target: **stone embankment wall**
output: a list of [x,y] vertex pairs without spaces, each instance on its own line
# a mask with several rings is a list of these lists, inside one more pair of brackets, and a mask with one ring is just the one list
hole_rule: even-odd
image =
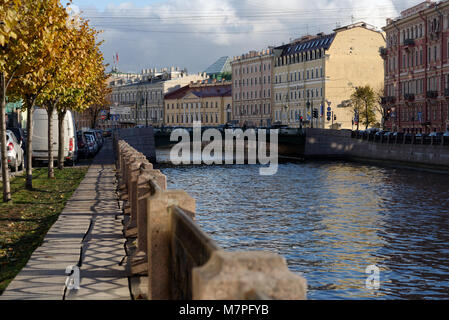
[[146,156],[147,159],[152,163],[156,163],[156,153],[154,133],[152,127],[145,128],[136,128],[120,129],[115,132],[118,139],[125,141],[131,146]]
[[334,130],[312,129],[306,129],[306,141],[304,155],[306,159],[327,158],[354,160],[375,161],[379,161],[393,165],[449,171],[449,145],[437,144],[432,145],[428,144],[392,143],[385,141],[383,143],[354,138],[351,138],[351,130]]
[[307,285],[304,278],[288,270],[285,258],[273,252],[227,252],[220,248],[195,222],[195,200],[182,190],[167,190],[167,178],[158,170],[154,170],[152,165],[145,156],[114,134],[114,139],[117,173],[119,184],[119,193],[126,219],[123,232],[127,240],[127,266],[132,285],[134,277],[146,281],[138,285],[142,288],[138,293],[139,298],[146,298],[151,300],[184,299],[212,300],[273,299],[306,299]]

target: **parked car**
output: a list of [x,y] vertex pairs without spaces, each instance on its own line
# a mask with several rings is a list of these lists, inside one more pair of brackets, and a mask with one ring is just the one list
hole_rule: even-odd
[[89,156],[92,157],[96,154],[98,150],[98,146],[94,137],[92,133],[84,132],[83,135],[85,136],[89,150]]
[[88,130],[83,132],[86,134],[90,134],[89,135],[93,136],[94,139],[96,144],[96,149],[95,153],[97,153],[101,148],[103,140],[103,137],[95,130]]
[[[42,161],[44,162],[48,161],[48,119],[47,110],[40,108],[35,108],[33,116],[33,143],[32,156],[33,162],[38,161]],[[74,119],[71,112],[67,111],[64,121],[64,158],[68,163],[72,165],[76,163],[78,157],[77,150],[76,129]],[[53,114],[53,155],[57,160],[58,152],[58,141],[59,135],[57,114],[55,110]]]
[[442,139],[444,133],[442,132],[435,132],[435,131],[431,133],[430,132],[429,136],[432,140],[433,138],[433,143],[436,144],[437,144],[441,143],[441,139]]
[[404,135],[404,133],[402,132],[395,132],[391,135],[393,136],[390,136],[390,140],[392,138],[397,140],[398,142],[402,142]]
[[24,152],[25,154],[26,152],[26,138],[24,132],[21,128],[16,128],[8,127],[7,130],[9,130],[13,132],[22,148]]
[[379,137],[387,133],[389,133],[389,131],[379,130],[381,131],[378,131],[375,133],[376,134],[374,135]]
[[415,141],[418,145],[419,144],[423,143],[424,140],[427,135],[423,133],[417,133],[415,136]]
[[103,131],[103,135],[104,137],[108,137],[112,136],[112,130],[113,129],[109,128]]
[[[13,171],[15,171],[17,166],[18,171],[23,170],[24,166],[24,154],[23,150],[20,145],[20,144],[15,135],[12,131],[8,130],[6,132],[6,146],[8,166]],[[0,162],[0,168],[1,166],[1,160]]]
[[104,143],[104,139],[103,135],[102,130],[94,130],[95,133],[98,141],[100,142],[100,146],[102,147]]
[[89,145],[88,147],[88,142],[82,131],[77,131],[77,138],[78,152],[78,156],[81,158],[86,158],[90,156]]

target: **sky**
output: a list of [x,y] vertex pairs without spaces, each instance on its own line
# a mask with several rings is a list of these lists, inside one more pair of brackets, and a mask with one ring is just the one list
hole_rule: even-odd
[[[134,0],[130,1],[116,0],[73,0],[71,5],[73,10],[90,21],[90,25],[103,31],[99,40],[104,40],[102,51],[109,70],[114,63],[112,58],[118,53],[119,59],[117,66],[121,72],[139,72],[143,69],[168,67],[173,66],[187,69],[191,73],[201,72],[222,56],[237,56],[252,50],[262,50],[272,46],[278,46],[307,34],[315,34],[321,32],[329,33],[338,26],[343,26],[354,22],[363,21],[380,28],[384,26],[386,18],[393,18],[399,16],[401,11],[423,1],[401,0],[256,0]],[[68,1],[61,0],[64,4]]]

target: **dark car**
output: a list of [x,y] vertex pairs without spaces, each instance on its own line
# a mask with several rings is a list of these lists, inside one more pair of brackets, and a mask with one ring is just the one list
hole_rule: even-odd
[[424,140],[426,136],[427,138],[427,134],[423,133],[417,133],[415,136],[415,142],[416,144],[420,144],[424,143]]
[[103,137],[100,138],[100,134],[95,130],[91,129],[83,132],[86,136],[86,134],[91,135],[94,137],[95,143],[97,145],[96,148],[96,152],[98,152],[102,145],[103,141]]
[[395,140],[397,142],[402,143],[402,142],[404,138],[404,133],[402,132],[394,132],[390,138],[390,142],[392,139]]
[[430,133],[429,136],[433,144],[440,144],[444,133],[442,132],[435,132],[437,131]]
[[79,157],[86,158],[90,156],[90,153],[87,139],[86,138],[82,131],[78,131],[77,134],[78,152]]
[[88,156],[91,157],[95,156],[98,150],[98,145],[94,136],[91,132],[83,132],[83,136],[84,136],[87,142],[88,149],[89,151]]
[[103,131],[103,135],[104,137],[108,137],[112,136],[112,130],[113,129],[109,128]]
[[101,130],[94,130],[94,132],[96,136],[98,143],[99,141],[100,147],[102,147],[104,143],[104,139],[103,134]]
[[21,128],[12,128],[8,127],[7,130],[9,130],[13,132],[17,139],[24,152],[25,154],[26,152],[26,138],[24,132]]

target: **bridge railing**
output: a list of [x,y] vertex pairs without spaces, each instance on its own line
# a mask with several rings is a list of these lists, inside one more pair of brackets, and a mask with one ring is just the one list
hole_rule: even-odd
[[164,299],[221,299],[225,300],[242,299],[306,299],[307,284],[304,278],[290,271],[287,266],[285,258],[275,253],[258,251],[228,252],[219,247],[199,226],[195,221],[195,200],[182,190],[166,190],[166,177],[158,170],[154,170],[152,165],[140,153],[125,142],[114,137],[114,148],[116,152],[116,163],[120,197],[124,202],[124,211],[127,221],[124,226],[125,237],[136,240],[136,249],[129,258],[129,275],[148,275],[148,287],[146,297],[153,300]]

